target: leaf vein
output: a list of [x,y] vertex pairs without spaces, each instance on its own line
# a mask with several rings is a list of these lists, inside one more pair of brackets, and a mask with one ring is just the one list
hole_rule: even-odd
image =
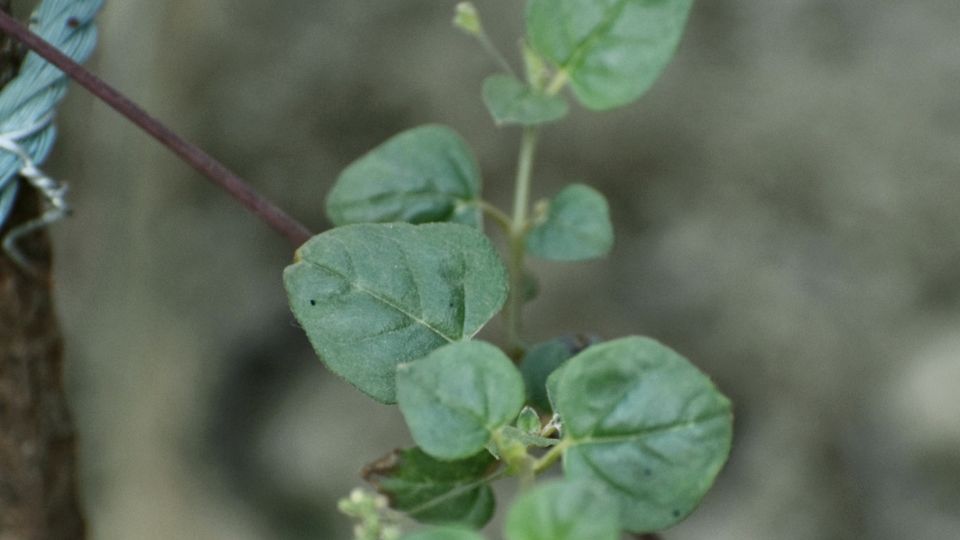
[[728,416],[729,410],[722,410],[706,415],[687,420],[683,420],[655,426],[630,434],[611,436],[597,436],[591,435],[582,439],[575,440],[574,445],[598,443],[627,442],[637,441],[649,436],[666,432],[693,427],[698,424],[705,423]]
[[589,469],[597,476],[617,491],[619,491],[625,494],[629,497],[634,498],[636,495],[629,487],[621,484],[614,478],[596,464],[590,456],[582,452],[580,456]]
[[429,509],[449,500],[457,497],[471,490],[482,486],[503,475],[504,470],[500,469],[484,477],[468,483],[455,486],[450,490],[441,495],[407,511],[411,515],[417,514]]
[[356,281],[352,279],[348,276],[331,267],[314,260],[305,260],[304,262],[319,269],[330,273],[342,279],[359,291],[370,296],[374,299],[422,325],[423,326],[451,343],[457,341],[457,337],[450,337],[427,321],[404,308],[397,303],[383,295],[377,292],[362,286]]
[[568,57],[561,62],[561,69],[568,72],[580,63],[591,45],[613,26],[627,4],[631,0],[622,0],[610,6],[606,11],[602,20],[582,39],[574,46],[573,50]]

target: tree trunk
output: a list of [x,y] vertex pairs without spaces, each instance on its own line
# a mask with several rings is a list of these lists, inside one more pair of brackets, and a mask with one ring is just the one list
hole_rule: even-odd
[[[77,500],[74,432],[67,408],[63,385],[62,339],[53,307],[50,273],[51,254],[47,231],[40,231],[22,239],[18,246],[37,271],[36,277],[25,273],[0,251],[0,540],[76,540],[84,538],[84,525]],[[0,233],[0,237],[13,227],[39,215],[43,208],[39,194],[24,185],[9,221]],[[19,47],[0,34],[0,86],[5,85],[15,74],[22,56]],[[10,0],[0,0],[0,8],[9,12]]]

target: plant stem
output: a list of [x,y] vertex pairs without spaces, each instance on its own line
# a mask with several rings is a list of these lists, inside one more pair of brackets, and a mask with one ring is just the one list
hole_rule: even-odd
[[524,301],[524,279],[525,235],[527,231],[527,220],[532,169],[538,138],[538,130],[534,127],[527,127],[523,130],[516,178],[513,213],[509,237],[509,257],[510,291],[505,314],[507,329],[507,337],[508,349],[517,360],[523,351],[521,338],[522,322],[522,308]]
[[569,81],[569,76],[566,70],[561,69],[561,70],[557,72],[548,85],[546,91],[547,95],[555,95],[563,89]]
[[139,127],[233,197],[251,212],[289,240],[295,246],[299,246],[312,236],[309,229],[258,193],[248,184],[225,166],[196,146],[188,142],[150,115],[124,95],[68,57],[7,14],[0,11],[0,31],[12,36],[40,56],[59,68],[73,80]]
[[519,488],[521,492],[527,491],[534,486],[536,478],[536,472],[534,468],[537,461],[531,456],[527,455],[521,468],[519,476]]
[[511,217],[495,206],[484,200],[478,200],[476,203],[479,208],[487,215],[493,219],[502,229],[507,234],[509,234],[512,227]]
[[516,180],[513,213],[513,230],[522,230],[526,225],[526,220],[529,203],[529,196],[534,156],[538,139],[538,130],[534,127],[527,127],[523,130]]
[[477,37],[482,46],[485,50],[501,68],[509,74],[515,77],[516,73],[515,72],[505,57],[489,38],[485,31],[481,30],[481,32]]
[[572,444],[571,439],[565,439],[553,447],[533,464],[533,473],[538,474],[549,468],[551,466],[560,458],[565,450],[569,448]]

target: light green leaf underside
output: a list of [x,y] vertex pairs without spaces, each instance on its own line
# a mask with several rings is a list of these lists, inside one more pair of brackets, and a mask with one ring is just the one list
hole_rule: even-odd
[[470,456],[481,450],[491,440],[492,432],[513,421],[523,406],[524,393],[522,377],[508,357],[501,351],[488,343],[477,341],[466,341],[445,345],[418,361],[399,366],[397,376],[397,398],[400,409],[418,446],[433,457],[449,460]]
[[466,143],[452,130],[444,126],[428,125],[409,130],[395,136],[354,162],[341,173],[327,199],[326,206],[329,219],[338,226],[357,223],[398,222],[419,223],[449,221],[475,226],[480,224],[480,211],[476,205],[481,189],[481,181],[479,169]]
[[506,271],[486,237],[473,228],[454,224],[413,225],[397,223],[352,225],[334,229],[313,238],[298,250],[297,262],[285,269],[284,280],[292,311],[320,357],[330,369],[375,399],[388,403],[395,402],[395,368],[397,364],[418,359],[444,344],[471,338],[502,306],[507,294]]
[[567,480],[545,483],[519,496],[507,516],[505,526],[506,540],[616,540],[621,537],[617,504],[601,489],[589,483]]
[[495,122],[499,125],[516,124],[529,126],[541,124],[558,120],[564,117],[568,111],[568,105],[562,97],[548,95],[536,92],[527,85],[513,77],[506,75],[492,75],[485,80],[483,86],[483,100]]
[[533,47],[569,75],[575,95],[588,108],[600,110],[618,107],[636,100],[653,84],[670,60],[682,35],[693,0],[531,0],[527,12],[527,31]]
[[555,389],[557,406],[563,420],[566,436],[574,442],[564,455],[564,470],[568,477],[598,481],[606,485],[619,501],[625,528],[635,532],[657,531],[676,523],[691,512],[709,489],[729,454],[732,435],[732,414],[729,401],[717,390],[710,380],[680,355],[653,340],[637,337],[629,337],[593,346],[570,360],[559,373],[561,377]]
[[605,256],[612,247],[614,238],[612,225],[610,221],[608,204],[604,196],[591,187],[581,184],[574,184],[565,188],[550,201],[546,220],[532,229],[528,234],[526,241],[529,252],[534,255],[548,260],[569,261],[586,260]]
[[398,450],[366,468],[363,477],[376,486],[379,492],[387,496],[393,509],[403,512],[420,522],[436,524],[457,524],[478,529],[485,525],[494,514],[494,492],[484,480],[495,460],[488,452],[482,452],[468,458],[456,461],[441,461],[431,457],[418,448]]

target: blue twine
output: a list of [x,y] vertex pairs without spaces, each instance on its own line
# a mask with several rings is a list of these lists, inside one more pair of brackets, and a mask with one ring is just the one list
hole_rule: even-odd
[[[69,79],[62,71],[31,51],[26,56],[15,78],[0,91],[0,138],[6,138],[19,146],[32,163],[25,163],[22,155],[0,148],[0,228],[5,223],[15,201],[20,182],[16,179],[22,168],[43,162],[51,150],[56,137],[56,128],[52,121],[55,108],[65,96]],[[30,18],[30,29],[76,62],[84,62],[93,51],[97,38],[96,28],[92,23],[104,0],[44,0]],[[15,135],[23,133],[30,133],[22,138]]]

